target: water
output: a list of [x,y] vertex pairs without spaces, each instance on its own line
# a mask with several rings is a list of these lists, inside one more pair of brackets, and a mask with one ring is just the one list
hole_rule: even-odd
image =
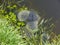
[[53,31],[56,32],[58,34],[60,34],[60,0],[29,0],[31,1],[28,0],[26,1],[30,4],[29,5],[27,4],[29,7],[39,10],[39,11],[42,10],[46,13],[46,17],[49,17],[47,18],[52,17],[53,17],[54,22],[56,26],[55,30]]

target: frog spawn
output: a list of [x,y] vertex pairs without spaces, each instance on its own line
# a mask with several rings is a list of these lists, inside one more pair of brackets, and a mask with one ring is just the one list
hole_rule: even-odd
[[19,20],[19,21],[23,21],[26,22],[26,27],[27,27],[32,30],[38,29],[38,22],[40,17],[39,17],[37,13],[32,11],[31,11],[26,10],[19,12],[17,16]]

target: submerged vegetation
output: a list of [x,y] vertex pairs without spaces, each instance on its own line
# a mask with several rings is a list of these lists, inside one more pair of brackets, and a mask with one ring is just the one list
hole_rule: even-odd
[[24,0],[0,0],[0,45],[60,45],[60,35],[57,35],[53,32],[51,31],[54,30],[55,25],[54,24],[52,21],[52,19],[47,19],[40,17],[38,13],[35,11],[30,10],[28,7],[27,7],[23,5],[25,4],[21,5],[23,1]]

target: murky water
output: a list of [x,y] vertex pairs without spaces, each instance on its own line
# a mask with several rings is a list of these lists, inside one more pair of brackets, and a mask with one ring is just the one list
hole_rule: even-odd
[[60,0],[27,0],[28,4],[30,2],[29,8],[30,7],[31,7],[36,9],[40,11],[40,10],[44,10],[44,12],[45,12],[47,17],[53,17],[54,22],[55,20],[56,27],[54,31],[55,32],[58,34],[60,34]]

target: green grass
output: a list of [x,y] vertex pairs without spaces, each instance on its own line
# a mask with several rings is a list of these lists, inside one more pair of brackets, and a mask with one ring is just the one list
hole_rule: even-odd
[[0,19],[0,45],[20,45],[24,44],[25,45],[27,43],[24,43],[23,38],[20,34],[15,27],[10,24],[7,23],[10,22],[4,19]]

